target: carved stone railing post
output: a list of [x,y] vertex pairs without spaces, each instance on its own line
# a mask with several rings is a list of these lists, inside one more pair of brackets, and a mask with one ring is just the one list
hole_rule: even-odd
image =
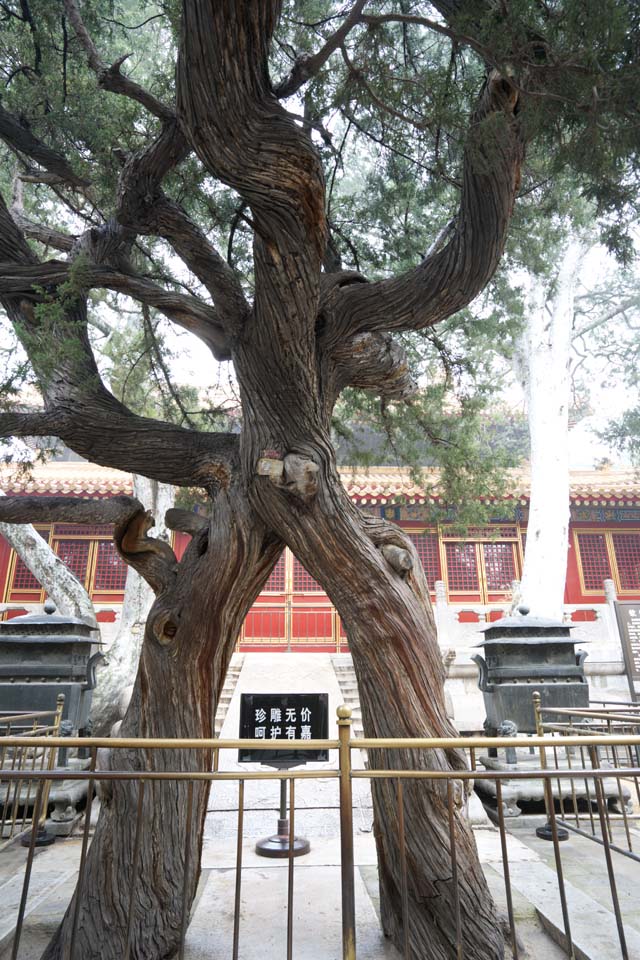
[[607,611],[607,630],[609,637],[611,643],[615,645],[620,650],[622,655],[622,640],[619,631],[615,608],[615,604],[617,597],[615,582],[611,579],[605,579],[603,582]]
[[445,645],[448,639],[447,632],[447,619],[448,606],[445,581],[439,580],[434,582],[435,598],[435,603],[434,610],[438,636],[438,642],[441,647]]

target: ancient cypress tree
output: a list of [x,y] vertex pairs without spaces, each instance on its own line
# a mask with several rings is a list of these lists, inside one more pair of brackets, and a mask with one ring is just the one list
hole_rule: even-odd
[[[161,737],[211,737],[216,702],[242,622],[286,544],[327,592],[346,626],[358,680],[366,734],[377,737],[452,736],[444,705],[442,667],[425,578],[412,545],[397,527],[358,512],[340,484],[330,434],[333,406],[347,385],[375,391],[387,402],[402,401],[415,389],[395,334],[429,329],[465,306],[485,287],[499,263],[521,178],[525,140],[541,130],[524,108],[546,91],[558,125],[564,111],[583,123],[583,100],[593,107],[591,77],[567,50],[554,60],[553,46],[575,22],[561,24],[547,4],[495,5],[481,0],[373,5],[245,0],[188,0],[159,4],[27,0],[4,4],[6,97],[0,108],[0,135],[17,161],[17,176],[33,190],[30,206],[0,200],[0,300],[33,367],[43,408],[0,413],[0,436],[55,436],[91,460],[179,486],[203,488],[210,502],[208,520],[180,510],[169,511],[168,525],[193,537],[180,564],[167,544],[147,537],[150,520],[136,500],[3,499],[2,521],[113,523],[118,551],[152,586],[156,598],[148,619],[137,681],[121,734]],[[122,292],[194,334],[218,361],[232,361],[243,402],[240,434],[191,429],[136,414],[113,396],[102,381],[87,328],[90,290]],[[324,121],[333,109],[335,130],[360,129],[369,142],[385,139],[395,158],[432,140],[435,160],[421,175],[448,183],[455,215],[425,256],[378,280],[341,267],[352,244],[343,224],[329,222],[324,160],[335,136]],[[144,832],[134,904],[132,957],[153,960],[171,956],[178,942],[183,890],[195,894],[207,790],[196,784],[189,837],[184,811],[187,788],[158,782],[145,791]],[[45,956],[63,958],[76,919],[79,957],[109,960],[122,957],[132,857],[136,789],[118,781],[102,808],[82,887]],[[439,785],[422,783],[405,788],[411,951],[420,960],[455,956],[454,891],[451,878],[446,800]],[[455,815],[464,956],[484,960],[503,957],[502,938],[459,795]],[[396,800],[393,788],[381,780],[373,788],[384,930],[398,942],[403,940],[400,867],[395,838]],[[174,75],[147,67],[148,85],[135,81],[122,56],[109,63],[114,24],[142,23],[148,13]],[[192,750],[141,755],[118,752],[117,767],[201,770],[212,759]],[[465,761],[456,751],[395,752],[383,762],[428,769],[459,770]],[[382,84],[387,54],[400,80],[401,95],[375,91],[365,60],[374,55]],[[226,228],[251,239],[243,255],[222,256],[215,242]],[[419,64],[434,43],[442,85],[430,92]],[[156,254],[159,245],[181,261],[193,279],[188,285],[169,272]],[[576,103],[557,94],[561,67]],[[284,52],[292,62],[284,77],[274,75]],[[628,37],[627,21],[614,43],[619,51]],[[333,177],[344,156],[332,146]],[[191,849],[185,886],[184,844]],[[20,108],[20,91],[28,91],[28,110]],[[447,141],[446,117],[458,123]],[[473,103],[460,94],[475,86]],[[369,120],[378,109],[382,130]]]

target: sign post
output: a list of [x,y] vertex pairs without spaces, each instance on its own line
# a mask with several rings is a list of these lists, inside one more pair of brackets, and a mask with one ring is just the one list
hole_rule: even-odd
[[[296,750],[287,745],[293,740],[328,739],[328,694],[242,694],[240,708],[240,739],[261,739],[274,744],[272,750],[241,748],[238,755],[238,762],[257,762],[280,769],[288,769],[311,761],[326,762],[329,758],[329,750]],[[276,834],[261,840],[256,844],[256,854],[272,858],[290,857],[289,826],[286,801],[286,779],[281,779],[279,816]],[[308,839],[295,837],[293,843],[293,856],[300,856],[309,852],[310,846]]]
[[622,645],[625,666],[630,690],[631,698],[634,702],[638,702],[638,693],[636,689],[636,681],[640,681],[640,601],[620,601],[616,600],[614,604]]

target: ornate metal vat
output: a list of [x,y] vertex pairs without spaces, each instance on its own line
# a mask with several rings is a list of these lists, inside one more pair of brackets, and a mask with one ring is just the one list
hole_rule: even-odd
[[97,649],[93,628],[83,620],[55,614],[55,605],[47,600],[45,614],[25,615],[0,623],[0,713],[21,711],[55,710],[57,695],[64,694],[65,698],[63,718],[74,732],[85,728],[88,720],[92,691],[95,686],[95,665],[103,656]]
[[521,733],[535,733],[536,727],[531,694],[536,690],[540,692],[542,707],[589,707],[589,688],[584,673],[584,661],[588,653],[575,650],[575,640],[570,636],[571,624],[529,616],[528,607],[519,607],[519,615],[501,619],[484,628],[485,639],[477,646],[484,647],[485,657],[478,655],[472,657],[479,667],[479,687],[483,692],[486,714],[485,727],[489,735],[495,735],[498,728],[504,721],[513,721]]

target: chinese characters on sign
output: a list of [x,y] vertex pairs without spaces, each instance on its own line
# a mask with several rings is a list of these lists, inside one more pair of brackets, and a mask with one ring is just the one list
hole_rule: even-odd
[[625,666],[633,699],[636,700],[635,681],[640,679],[640,603],[631,601],[626,602],[616,601],[615,607],[622,643]]
[[244,749],[239,750],[239,762],[255,762],[283,767],[301,764],[310,760],[319,761],[328,761],[328,750],[297,751],[286,746],[287,741],[300,740],[326,739],[328,735],[328,694],[241,694],[240,738],[279,742],[278,748],[272,751]]

